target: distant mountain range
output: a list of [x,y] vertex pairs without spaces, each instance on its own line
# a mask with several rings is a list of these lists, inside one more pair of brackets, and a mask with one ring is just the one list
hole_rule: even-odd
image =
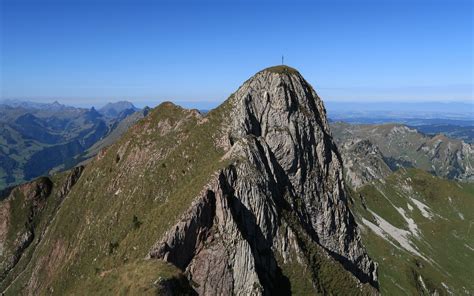
[[98,110],[94,108],[89,109],[79,108],[63,105],[57,102],[45,104],[12,100],[8,100],[0,102],[0,189],[15,184],[29,180],[42,175],[46,175],[56,167],[67,168],[77,163],[73,158],[80,155],[99,141],[105,138],[120,126],[120,122],[138,112],[137,108],[130,103],[126,102],[111,103]]
[[366,125],[358,125],[339,122],[331,124],[332,131],[345,162],[346,175],[354,188],[359,187],[375,179],[382,179],[400,168],[418,168],[429,172],[440,177],[463,181],[474,181],[474,145],[439,134],[434,136],[428,136],[404,125],[398,124]]
[[119,101],[117,102],[111,103],[107,103],[106,105],[99,109],[99,112],[103,115],[107,117],[115,118],[130,114],[134,112],[140,110],[137,108],[131,103],[127,101]]
[[53,103],[41,103],[29,101],[16,100],[12,100],[6,99],[8,100],[0,100],[0,107],[1,105],[8,106],[14,108],[32,109],[43,110],[47,110],[56,111],[66,109],[75,108],[73,107],[67,106],[59,103],[58,101],[54,101]]
[[474,102],[450,102],[448,103],[436,102],[361,102],[327,102],[326,107],[331,121],[340,121],[358,124],[370,124],[401,123],[417,129],[417,130],[426,134],[433,135],[441,133],[451,137],[463,140],[469,143],[474,143]]

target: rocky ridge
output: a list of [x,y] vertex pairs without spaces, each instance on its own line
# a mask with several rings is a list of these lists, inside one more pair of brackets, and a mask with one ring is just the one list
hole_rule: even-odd
[[[295,253],[301,262],[308,262],[309,253],[303,250],[302,240],[318,246],[318,251],[341,264],[361,282],[376,285],[376,265],[368,256],[360,241],[360,237],[353,217],[349,210],[342,174],[342,161],[330,134],[323,104],[309,84],[293,69],[285,67],[264,70],[247,81],[229,100],[232,117],[224,132],[225,157],[232,161],[227,167],[219,171],[203,191],[200,197],[182,217],[180,221],[150,250],[149,257],[166,260],[185,270],[192,282],[196,283],[198,293],[203,295],[227,293],[256,294],[269,294],[284,290],[284,280],[280,265]],[[313,278],[318,278],[314,269]]]
[[[247,81],[224,103],[204,116],[195,110],[187,110],[168,102],[160,105],[130,128],[117,142],[98,153],[94,160],[88,163],[75,184],[61,201],[48,198],[47,204],[56,209],[36,247],[10,271],[6,279],[0,283],[0,289],[7,287],[6,295],[69,294],[79,291],[90,291],[98,294],[110,292],[142,291],[146,294],[161,289],[158,285],[174,278],[183,279],[178,269],[184,273],[194,291],[203,295],[228,294],[249,295],[292,294],[377,294],[377,265],[369,257],[361,241],[357,226],[348,206],[349,199],[344,186],[341,159],[330,133],[323,104],[315,92],[297,71],[285,66],[263,70]],[[53,176],[53,192],[57,192],[66,182],[63,177]]]

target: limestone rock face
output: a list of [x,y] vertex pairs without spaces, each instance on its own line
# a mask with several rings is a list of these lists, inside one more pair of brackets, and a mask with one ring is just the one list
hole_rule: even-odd
[[374,180],[379,180],[385,178],[393,172],[384,160],[384,157],[377,146],[367,139],[362,140],[358,139],[351,139],[338,145],[344,162],[346,180],[354,189],[358,189],[364,185],[369,183]]
[[[251,295],[289,293],[290,280],[283,274],[282,266],[294,260],[312,270],[314,280],[318,275],[318,267],[311,266],[310,249],[314,247],[322,256],[339,264],[359,283],[368,283],[376,287],[376,264],[368,256],[361,242],[356,223],[350,211],[344,186],[341,159],[330,133],[323,103],[312,88],[297,71],[288,67],[278,67],[264,70],[258,73],[237,90],[225,104],[229,104],[228,120],[222,127],[226,152],[225,159],[230,163],[215,174],[191,207],[182,217],[150,251],[150,257],[163,259],[172,263],[184,270],[200,295],[232,294]],[[321,288],[314,282],[315,291]]]

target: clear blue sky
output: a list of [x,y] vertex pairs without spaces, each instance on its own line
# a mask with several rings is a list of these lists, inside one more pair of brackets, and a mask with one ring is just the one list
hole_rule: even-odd
[[340,1],[168,1],[57,0],[1,0],[1,98],[47,101],[58,100],[63,103],[75,105],[101,105],[108,101],[127,99],[141,106],[167,100],[200,106],[212,105],[222,101],[249,77],[262,68],[280,63],[282,53],[287,63],[300,71],[325,101],[473,101],[473,1],[444,0]]

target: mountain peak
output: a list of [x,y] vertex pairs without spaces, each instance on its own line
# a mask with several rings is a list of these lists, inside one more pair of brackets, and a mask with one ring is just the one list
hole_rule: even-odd
[[258,73],[263,72],[267,72],[281,74],[301,74],[296,69],[286,65],[278,65],[270,67],[269,67],[262,70]]
[[[222,105],[208,115],[209,122],[219,113],[225,120],[218,128],[224,136],[216,141],[224,149],[227,166],[217,171],[204,192],[183,215],[181,219],[150,251],[150,257],[167,260],[183,270],[189,270],[190,277],[203,288],[197,289],[200,294],[215,294],[217,290],[229,292],[238,291],[249,294],[285,292],[284,279],[272,266],[285,264],[277,260],[278,256],[285,258],[294,252],[310,260],[322,260],[326,256],[339,263],[346,271],[339,270],[341,277],[348,272],[354,276],[346,279],[377,285],[376,265],[368,256],[360,241],[360,236],[349,208],[343,182],[342,161],[330,134],[324,107],[321,100],[313,89],[297,71],[284,65],[262,70],[249,79]],[[210,275],[197,269],[204,261],[211,270],[227,270],[222,283],[222,274]],[[212,250],[199,247],[207,240],[213,242]],[[209,233],[196,243],[194,233]],[[305,243],[315,246],[314,253],[301,251],[309,246]],[[317,278],[320,270],[316,267],[311,271],[313,278]],[[239,245],[227,245],[227,241],[236,241]],[[191,225],[197,230],[187,231]],[[295,247],[283,248],[287,244]],[[232,287],[227,282],[234,282]],[[220,237],[213,234],[220,233]]]
[[244,83],[229,99],[232,102],[233,108],[234,127],[240,126],[240,132],[236,129],[233,131],[239,133],[251,133],[259,136],[264,135],[270,132],[272,128],[284,128],[295,125],[295,123],[306,121],[305,124],[309,126],[316,126],[321,127],[324,134],[330,134],[326,116],[326,111],[321,100],[315,91],[311,86],[297,70],[287,66],[274,66],[258,72]]
[[113,102],[108,103],[101,108],[99,109],[99,113],[108,117],[117,117],[124,112],[128,114],[132,113],[138,110],[140,110],[134,106],[133,103],[126,101],[118,101],[116,102],[111,103]]

